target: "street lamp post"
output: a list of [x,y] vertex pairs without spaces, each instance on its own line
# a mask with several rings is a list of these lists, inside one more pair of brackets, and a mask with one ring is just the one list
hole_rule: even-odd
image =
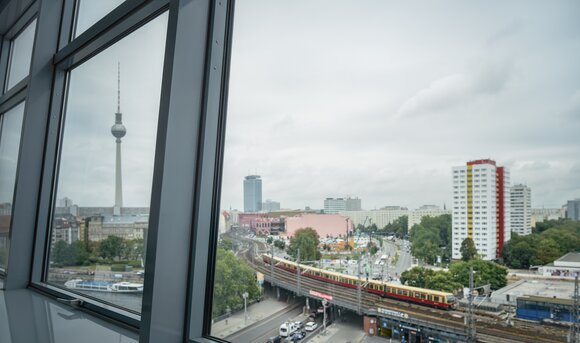
[[329,302],[325,299],[322,300],[323,310],[323,331],[326,335],[326,307],[328,303]]
[[247,324],[247,300],[248,294],[249,293],[245,292],[242,294],[244,301],[244,323]]

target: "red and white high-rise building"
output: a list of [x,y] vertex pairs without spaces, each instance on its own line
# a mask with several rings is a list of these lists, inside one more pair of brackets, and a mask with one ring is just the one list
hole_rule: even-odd
[[452,220],[452,259],[461,259],[461,243],[467,238],[473,239],[479,255],[485,260],[493,260],[501,258],[504,244],[511,238],[510,215],[510,180],[508,168],[497,166],[495,161],[488,159],[467,162],[466,166],[453,167],[453,197]]

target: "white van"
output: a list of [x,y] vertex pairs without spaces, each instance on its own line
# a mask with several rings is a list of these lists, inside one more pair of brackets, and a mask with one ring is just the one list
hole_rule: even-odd
[[279,335],[282,337],[288,337],[298,330],[298,326],[294,323],[290,323],[284,323],[281,325],[280,326],[279,331]]

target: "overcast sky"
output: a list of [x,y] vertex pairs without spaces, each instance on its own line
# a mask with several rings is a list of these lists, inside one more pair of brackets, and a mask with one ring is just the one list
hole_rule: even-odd
[[311,1],[244,0],[237,2],[234,36],[222,201],[222,207],[243,209],[243,177],[257,172],[263,179],[263,197],[280,201],[283,208],[323,208],[323,198],[350,195],[362,198],[363,208],[371,209],[389,205],[400,205],[415,208],[423,204],[451,203],[451,168],[472,159],[491,158],[510,169],[512,184],[523,183],[531,187],[534,207],[558,207],[580,194],[580,9],[579,1]]
[[[263,177],[263,198],[280,201],[283,208],[323,208],[323,198],[349,195],[360,197],[366,210],[394,204],[414,208],[427,204],[451,204],[451,168],[472,159],[491,158],[510,169],[512,183],[525,183],[532,188],[533,206],[558,207],[580,194],[580,1],[392,1],[237,0],[231,73],[222,198],[222,208],[243,208],[243,176],[256,173]],[[112,206],[114,202],[114,138],[110,133],[116,109],[116,65],[121,62],[122,113],[127,132],[122,142],[124,206],[149,206],[167,16],[163,15],[72,71],[57,198],[68,197],[81,206]],[[84,28],[115,7],[119,0],[92,3]]]

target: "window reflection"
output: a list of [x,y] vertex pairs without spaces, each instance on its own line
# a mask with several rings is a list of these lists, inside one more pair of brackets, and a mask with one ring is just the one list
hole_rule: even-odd
[[23,79],[29,74],[36,26],[36,20],[34,20],[12,41],[10,62],[8,70],[8,76],[6,89],[7,91]]
[[24,101],[18,105],[5,113],[0,118],[0,269],[4,269],[7,262],[11,217],[17,166],[24,109]]
[[90,27],[125,1],[126,0],[101,0],[97,1],[91,0],[78,0],[77,5],[76,30],[73,38],[78,36],[88,29]]
[[163,63],[167,15],[163,14],[159,17],[85,63],[71,71],[61,149],[59,174],[52,222],[50,258],[48,281],[59,286],[93,297],[136,312],[140,311],[143,287],[145,246],[147,231]]

